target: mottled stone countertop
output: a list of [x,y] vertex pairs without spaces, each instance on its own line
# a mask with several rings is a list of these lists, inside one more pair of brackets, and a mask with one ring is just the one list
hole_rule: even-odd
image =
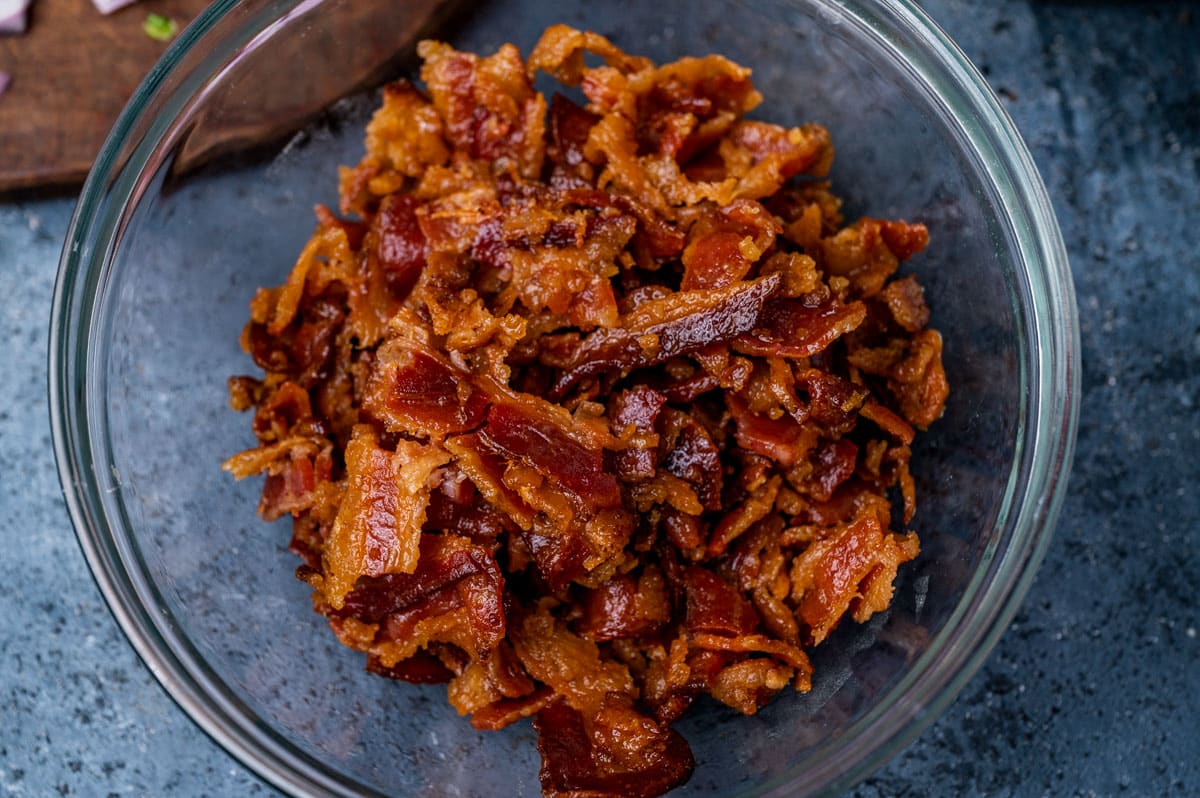
[[[925,7],[982,69],[1022,131],[1048,186],[1069,249],[1081,315],[1083,370],[1078,450],[1067,499],[1049,553],[1023,608],[987,662],[948,711],[907,748],[852,793],[861,796],[1200,795],[1200,407],[1200,7],[1185,3],[1024,0],[927,0]],[[229,795],[275,794],[195,727],[143,667],[103,603],[70,528],[53,462],[46,404],[46,333],[55,270],[74,201],[70,198],[0,201],[0,365],[0,574],[0,795]]]

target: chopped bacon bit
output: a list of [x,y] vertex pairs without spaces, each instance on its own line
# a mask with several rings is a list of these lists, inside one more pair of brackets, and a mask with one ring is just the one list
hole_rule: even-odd
[[368,426],[357,427],[345,453],[348,484],[325,550],[325,597],[334,608],[340,608],[346,594],[361,576],[377,577],[387,574],[411,574],[418,567],[420,536],[429,494],[429,477],[450,459],[449,453],[433,445],[423,446],[402,440],[393,453],[380,447],[374,432]]
[[624,73],[641,72],[654,66],[648,59],[626,54],[604,37],[591,31],[582,31],[560,24],[551,26],[545,30],[528,58],[527,71],[531,78],[538,71],[546,71],[566,86],[577,86],[586,74],[583,57],[585,51],[601,56],[608,65]]
[[489,412],[486,423],[480,432],[481,439],[506,457],[525,463],[546,477],[555,479],[561,487],[598,509],[620,506],[620,495],[616,479],[604,470],[601,450],[586,447],[574,439],[550,417],[533,415],[524,408],[509,404],[495,404]]
[[[511,44],[484,58],[431,40],[420,44],[422,84],[391,82],[368,126],[362,161],[340,171],[340,215],[317,205],[317,227],[282,286],[257,291],[240,342],[265,375],[230,379],[231,406],[252,411],[257,447],[231,456],[222,466],[237,478],[264,475],[259,512],[266,519],[292,516],[291,544],[315,605],[342,644],[365,653],[368,671],[400,681],[446,684],[449,703],[478,729],[497,730],[532,715],[542,756],[541,783],[546,796],[651,798],[686,782],[694,765],[687,743],[670,726],[702,694],[751,715],[783,688],[812,689],[809,654],[846,616],[860,623],[889,606],[898,567],[918,554],[917,536],[892,531],[894,489],[905,527],[917,509],[910,443],[943,412],[949,394],[939,336],[916,278],[895,273],[929,243],[924,225],[864,218],[847,225],[828,181],[833,145],[819,124],[788,128],[744,117],[762,100],[747,69],[715,54],[661,65],[624,53],[604,36],[559,25],[546,30],[526,61]],[[583,93],[584,107],[559,94],[548,103],[532,82],[539,71]]]
[[858,459],[858,447],[853,443],[844,439],[824,441],[814,450],[810,495],[817,501],[828,501],[838,487],[854,473]]
[[486,660],[470,662],[451,682],[448,688],[448,700],[461,715],[472,714],[486,707],[492,707],[506,699],[519,699],[535,693],[535,686],[523,669],[509,645],[502,640]]
[[374,254],[392,292],[400,299],[405,298],[412,289],[425,266],[425,239],[418,222],[416,211],[420,206],[420,201],[410,195],[393,194],[384,198],[373,221]]
[[807,454],[812,446],[813,432],[788,416],[774,419],[752,412],[746,402],[732,393],[725,400],[736,425],[735,435],[738,445],[747,450],[771,459],[787,469]]
[[581,711],[594,711],[600,707],[609,693],[634,694],[635,688],[627,667],[612,660],[604,661],[596,644],[570,632],[544,608],[526,616],[521,622],[512,624],[509,633],[518,658],[530,676],[551,687],[573,707]]
[[690,559],[699,559],[703,553],[704,540],[700,520],[694,515],[687,514],[669,507],[663,514],[663,526],[670,542],[683,554]]
[[685,233],[670,222],[662,218],[647,206],[630,197],[589,188],[572,187],[563,193],[562,198],[564,205],[577,205],[598,209],[613,208],[637,218],[640,233],[643,237],[650,256],[656,258],[669,258],[679,255],[683,249],[686,239]]
[[650,566],[637,580],[627,575],[618,575],[589,593],[583,603],[583,619],[580,625],[580,632],[586,638],[599,642],[625,638],[645,637],[656,633],[670,621],[671,608],[662,574],[656,567]]
[[540,778],[544,795],[553,798],[587,795],[591,798],[654,798],[687,781],[694,767],[694,759],[686,741],[676,731],[616,702],[609,702],[591,719],[564,701],[559,701],[537,712],[534,722],[542,764]]
[[251,409],[263,400],[263,386],[261,381],[248,376],[235,376],[229,378],[228,385],[230,396],[230,407],[239,412]]
[[759,203],[749,200],[737,200],[732,203],[707,214],[692,226],[682,257],[684,269],[681,290],[720,288],[743,279],[765,251],[771,248],[781,228],[773,216]]
[[367,155],[356,169],[342,169],[340,181],[340,209],[343,214],[363,214],[374,197],[390,194],[404,184],[404,179],[420,177],[430,167],[442,166],[451,154],[443,138],[443,121],[425,96],[408,80],[400,80],[384,87],[381,106],[367,127],[366,144]]
[[392,340],[379,347],[363,400],[363,408],[382,423],[386,430],[425,437],[438,437],[471,430],[481,426],[488,408],[488,401],[484,393],[476,389],[463,373],[438,356],[426,351],[409,347],[405,341]]
[[857,328],[866,319],[866,309],[862,303],[854,302],[847,305],[827,305],[816,307],[808,307],[798,300],[778,299],[767,304],[760,319],[760,325],[735,339],[735,349],[746,354],[768,357],[804,358],[815,355],[827,349],[834,341]]
[[484,576],[498,588],[502,579],[493,556],[484,548],[454,536],[425,534],[421,536],[419,565],[413,573],[393,573],[373,578],[365,577],[359,580],[355,588],[346,596],[342,606],[334,609],[333,614],[344,617],[349,616],[368,623],[376,623],[398,611],[408,609],[431,596],[449,587],[457,587],[460,582],[472,576]]
[[630,434],[629,447],[615,452],[613,456],[617,471],[622,479],[648,479],[654,476],[658,460],[657,453],[658,437],[655,431],[655,422],[667,400],[666,396],[646,386],[636,386],[614,396],[611,403],[610,422],[613,434],[619,438]]
[[486,502],[464,473],[460,471],[455,479],[448,474],[437,491],[431,492],[423,530],[429,532],[442,532],[469,538],[478,543],[491,541],[514,528],[504,515]]
[[[301,513],[311,507],[316,500],[317,475],[313,460],[306,454],[296,449],[292,449],[287,460],[274,463],[264,482],[261,506],[263,517],[268,520],[274,520],[286,514]],[[326,471],[326,480],[328,477],[328,455],[325,453]]]
[[765,636],[756,634],[745,634],[738,636],[722,636],[710,634],[695,634],[692,643],[701,648],[742,653],[751,652],[760,652],[770,654],[794,668],[811,674],[811,665],[807,656],[799,648]]
[[893,368],[889,387],[897,398],[903,415],[916,427],[923,430],[942,415],[949,390],[941,356],[942,350],[942,338],[936,330],[925,330],[912,338],[907,357]]
[[829,274],[848,278],[854,294],[861,299],[877,295],[886,282],[896,271],[901,260],[906,260],[924,248],[928,240],[928,234],[924,224],[909,225],[903,222],[889,222],[865,218],[822,241],[823,263]]
[[771,659],[759,658],[745,660],[732,664],[718,672],[712,681],[710,692],[715,699],[747,715],[754,715],[759,707],[769,702],[771,698],[791,681],[792,668],[774,663]]
[[772,509],[781,484],[780,477],[773,477],[745,501],[721,518],[714,530],[708,544],[707,553],[708,557],[716,557],[724,553],[730,543],[761,519],[765,518]]
[[691,484],[703,508],[710,510],[720,509],[723,472],[719,449],[706,428],[693,417],[672,408],[666,408],[661,415],[660,430],[660,450],[663,454],[659,462],[663,470]]
[[546,153],[563,175],[573,176],[583,185],[590,185],[594,177],[592,165],[585,159],[584,150],[590,129],[598,122],[600,117],[580,107],[562,94],[556,94],[551,101],[549,111],[549,131],[552,144]]
[[730,636],[736,636],[751,633],[758,624],[759,620],[752,606],[738,590],[716,574],[699,566],[689,566],[685,573],[686,603],[685,625],[688,630],[695,633],[709,633]]
[[676,292],[667,297],[645,302],[626,317],[619,328],[598,330],[580,343],[569,367],[553,388],[552,396],[562,397],[581,379],[612,371],[623,372],[659,364],[674,357],[690,354],[713,344],[726,342],[755,327],[766,302],[779,288],[782,278],[777,274],[746,282],[737,282],[720,289]]
[[924,301],[924,290],[912,275],[891,281],[880,293],[880,297],[887,306],[894,320],[901,328],[910,333],[916,333],[923,329],[929,320],[930,312]]
[[811,368],[796,373],[797,386],[802,388],[809,395],[808,416],[812,421],[823,426],[826,430],[837,433],[844,433],[853,428],[858,411],[868,395],[867,391],[845,379],[834,374]]
[[448,144],[473,158],[490,161],[496,171],[512,165],[523,177],[534,178],[540,173],[544,151],[545,100],[533,91],[518,52],[513,45],[504,45],[492,56],[482,59],[474,55],[457,51],[442,43],[424,41],[418,47],[418,53],[425,60],[420,75],[428,86],[433,105],[443,120]]
[[850,609],[856,621],[863,622],[890,603],[893,582],[898,566],[918,555],[918,544],[915,535],[899,536],[884,532],[876,515],[868,513],[846,526],[837,536],[816,541],[796,559],[791,577],[793,597],[798,603],[798,617],[808,626],[810,646],[818,644],[836,627],[844,614]]
[[924,249],[928,243],[928,231],[924,224],[910,224],[900,221],[880,221],[882,238],[894,255],[901,260],[907,260]]
[[872,399],[867,401],[860,410],[860,414],[873,422],[883,430],[897,439],[905,445],[911,444],[915,435],[914,429],[899,416],[885,406]]

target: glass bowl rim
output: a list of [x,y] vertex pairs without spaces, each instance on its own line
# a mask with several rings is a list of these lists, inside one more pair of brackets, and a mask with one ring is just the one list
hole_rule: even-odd
[[[819,761],[803,773],[820,794],[834,794],[855,784],[913,739],[946,708],[986,658],[1018,608],[1043,557],[1064,496],[1074,448],[1079,408],[1079,338],[1077,312],[1066,252],[1048,196],[1025,144],[990,87],[960,49],[912,0],[808,0],[837,14],[887,45],[893,54],[953,115],[999,197],[1024,270],[1017,319],[1024,322],[1023,385],[1028,402],[1009,479],[1007,500],[987,554],[944,627],[896,685],[837,742],[820,746],[805,759]],[[145,594],[154,593],[124,537],[128,531],[110,524],[100,484],[108,479],[91,441],[85,376],[94,351],[87,336],[104,275],[110,270],[120,214],[144,173],[156,141],[127,153],[126,138],[155,101],[163,101],[164,83],[186,55],[239,5],[239,0],[216,0],[181,34],[135,92],[106,141],[83,188],[65,240],[54,292],[49,339],[49,406],[54,450],[64,497],[81,548],[107,605],[144,663],[184,712],[229,753],[274,786],[293,794],[362,795],[365,786],[328,772],[324,765],[265,726],[224,687],[174,624],[147,604]],[[249,39],[264,33],[280,17],[314,8],[316,0],[272,0],[261,13],[236,29]],[[762,795],[793,795],[798,768],[794,767],[766,787]],[[236,51],[228,37],[215,43],[227,46],[226,58]]]

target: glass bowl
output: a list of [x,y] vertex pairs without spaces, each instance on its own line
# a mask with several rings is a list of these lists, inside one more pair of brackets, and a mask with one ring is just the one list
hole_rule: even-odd
[[669,0],[621,6],[575,0],[496,0],[467,9],[432,0],[219,0],[183,33],[137,91],[95,162],[67,238],[56,289],[50,341],[51,412],[60,476],[79,539],[104,596],[143,660],[189,715],[231,753],[278,787],[297,794],[537,795],[537,754],[527,721],[497,733],[477,733],[447,705],[442,688],[400,685],[363,672],[361,655],[342,648],[310,607],[307,587],[294,578],[287,525],[267,526],[254,516],[259,484],[234,482],[218,469],[223,458],[253,443],[248,418],[228,410],[225,378],[255,370],[237,344],[254,288],[281,282],[312,228],[312,205],[335,200],[337,164],[358,161],[363,125],[376,100],[362,89],[412,67],[413,43],[424,31],[479,53],[511,40],[527,52],[541,30],[553,21],[597,29],[629,51],[663,60],[718,51],[750,67],[766,100],[758,115],[782,123],[823,122],[838,150],[832,177],[850,216],[867,215],[925,221],[932,246],[908,266],[920,276],[940,329],[952,391],[946,414],[914,452],[923,554],[901,572],[894,608],[863,626],[848,623],[815,652],[816,686],[806,696],[787,691],[754,718],[706,703],[679,724],[697,755],[697,773],[678,795],[835,794],[870,772],[942,711],[984,659],[1016,609],[1040,561],[1063,494],[1076,427],[1079,367],[1076,311],[1066,257],[1050,204],[1026,148],[982,78],[950,40],[913,3],[876,0],[728,3]]

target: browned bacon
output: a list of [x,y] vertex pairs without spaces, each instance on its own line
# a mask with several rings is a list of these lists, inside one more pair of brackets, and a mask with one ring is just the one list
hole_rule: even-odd
[[[541,784],[545,795],[650,798],[686,782],[694,766],[691,749],[671,725],[700,694],[752,715],[782,689],[810,690],[813,673],[807,652],[847,618],[861,622],[889,606],[898,567],[918,554],[916,534],[891,530],[894,488],[906,527],[917,508],[911,444],[941,414],[950,390],[921,284],[896,271],[929,243],[924,225],[865,218],[847,225],[826,176],[834,149],[819,124],[788,128],[743,117],[762,100],[747,69],[716,54],[658,66],[593,33],[556,25],[546,31],[526,61],[511,44],[484,58],[433,41],[420,44],[422,87],[403,79],[385,87],[359,163],[340,172],[340,217],[318,205],[316,230],[283,285],[256,293],[241,344],[266,375],[230,380],[231,405],[253,411],[256,446],[227,460],[233,476],[265,475],[259,511],[266,518],[293,517],[291,542],[317,607],[341,642],[365,653],[368,670],[399,681],[446,684],[448,701],[478,729],[495,730],[532,716],[542,757]],[[539,71],[581,91],[586,105],[533,89]]]

